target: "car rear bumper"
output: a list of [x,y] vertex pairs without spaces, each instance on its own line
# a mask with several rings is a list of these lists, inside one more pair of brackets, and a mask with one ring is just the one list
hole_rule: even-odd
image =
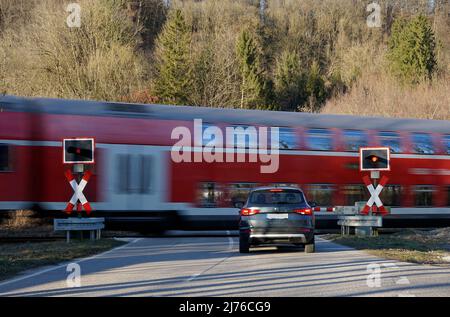
[[284,243],[307,244],[314,240],[314,234],[312,231],[307,233],[272,233],[253,233],[253,232],[249,234],[249,239],[251,244],[255,244],[278,243],[276,242]]
[[296,238],[300,238],[305,239],[305,234],[274,234],[270,233],[272,234],[252,234],[251,233],[250,238],[271,238],[278,239],[276,238],[283,239]]

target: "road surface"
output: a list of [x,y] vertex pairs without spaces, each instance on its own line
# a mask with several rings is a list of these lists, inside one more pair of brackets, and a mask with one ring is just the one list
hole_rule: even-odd
[[450,296],[450,267],[427,266],[404,263],[382,259],[317,238],[317,253],[307,254],[297,249],[262,248],[243,255],[238,253],[238,238],[229,236],[205,237],[179,237],[149,238],[130,239],[130,243],[102,254],[73,262],[79,265],[81,270],[80,287],[71,287],[74,283],[67,283],[67,263],[24,273],[11,280],[0,282],[0,296],[221,296],[234,297],[257,296]]

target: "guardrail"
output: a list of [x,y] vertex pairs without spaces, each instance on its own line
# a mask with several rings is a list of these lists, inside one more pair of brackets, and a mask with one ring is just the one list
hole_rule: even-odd
[[382,216],[340,216],[338,222],[341,227],[341,235],[350,235],[350,227],[355,227],[355,235],[368,235],[372,236],[378,233],[376,228],[382,227]]
[[61,219],[54,219],[54,231],[66,231],[66,242],[70,242],[71,232],[74,231],[82,232],[85,231],[90,231],[90,240],[96,240],[101,238],[101,230],[105,228],[104,222],[104,218],[77,218],[71,217],[73,218]]

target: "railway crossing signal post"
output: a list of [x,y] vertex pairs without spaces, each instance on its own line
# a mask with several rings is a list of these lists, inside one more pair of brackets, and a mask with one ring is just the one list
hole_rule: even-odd
[[[367,175],[362,178],[371,195],[362,212],[364,215],[372,215],[373,212],[383,215],[388,214],[379,196],[388,180],[387,176],[382,176],[380,181],[378,184],[378,179],[380,179],[380,171],[390,171],[390,149],[387,147],[378,147],[374,148],[360,148],[360,172],[370,171],[370,179]],[[372,184],[371,178],[375,184]]]
[[[371,196],[365,205],[362,211],[362,215],[350,216],[341,216],[337,224],[341,225],[341,230],[342,234],[349,234],[349,228],[354,226],[356,235],[377,235],[377,228],[382,227],[382,217],[380,216],[387,214],[387,212],[379,196],[387,182],[388,178],[385,176],[380,177],[380,171],[390,171],[390,149],[385,147],[381,147],[377,148],[360,148],[360,172],[370,172],[370,179],[368,175],[366,175],[362,178]],[[379,216],[373,216],[372,213],[379,213]],[[378,178],[381,181],[378,183]],[[374,184],[371,183],[373,179]]]
[[70,215],[73,211],[75,206],[78,213],[78,218],[74,217],[66,219],[54,219],[54,231],[66,231],[66,241],[70,242],[71,232],[79,232],[82,240],[84,232],[89,231],[91,240],[100,239],[101,235],[101,231],[104,227],[104,218],[82,218],[82,212],[83,208],[89,216],[92,211],[91,207],[83,192],[92,174],[88,167],[95,163],[94,156],[94,152],[95,146],[93,138],[74,138],[72,139],[63,139],[63,163],[71,165],[71,167],[65,171],[66,178],[74,192],[64,211]]
[[94,154],[95,146],[93,138],[75,138],[71,139],[63,139],[63,163],[71,165],[71,169],[67,169],[65,172],[65,176],[74,192],[65,210],[63,210],[70,215],[75,207],[80,218],[83,208],[89,216],[92,211],[92,209],[83,192],[92,174],[92,172],[87,168],[95,163]]

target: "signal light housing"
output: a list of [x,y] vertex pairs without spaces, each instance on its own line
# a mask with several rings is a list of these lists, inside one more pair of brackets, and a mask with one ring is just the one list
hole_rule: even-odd
[[390,171],[390,149],[386,147],[384,148],[360,148],[360,171]]
[[72,139],[63,139],[63,164],[95,164],[94,155],[94,149],[95,147],[93,138],[76,138]]

